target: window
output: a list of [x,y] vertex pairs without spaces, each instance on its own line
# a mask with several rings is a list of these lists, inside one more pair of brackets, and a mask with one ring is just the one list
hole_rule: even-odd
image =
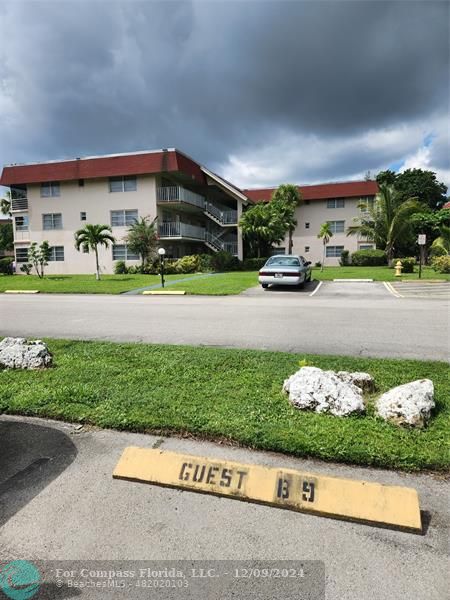
[[340,258],[341,254],[344,249],[344,246],[327,246],[326,249],[326,257],[333,258]]
[[137,187],[137,180],[136,176],[126,176],[122,177],[113,177],[109,178],[109,188],[110,192],[119,192],[136,191]]
[[134,224],[138,219],[138,212],[137,208],[132,210],[121,210],[111,211],[111,226],[128,226]]
[[360,198],[360,204],[359,202],[360,209],[362,213],[366,213],[374,208],[375,198],[373,197],[368,196]]
[[345,229],[345,221],[341,220],[343,221],[328,221],[328,223],[333,234],[338,233],[343,233]]
[[327,199],[327,208],[344,208],[345,206],[345,200],[346,199],[342,198]]
[[62,229],[62,213],[52,213],[48,214],[42,214],[43,229],[45,230]]
[[113,260],[139,260],[139,255],[134,253],[129,250],[125,244],[121,245],[113,245],[112,252]]
[[372,244],[360,244],[359,246],[359,250],[372,250],[374,249],[374,245]]
[[26,263],[28,260],[28,247],[16,247],[15,253],[16,255],[16,262],[19,263]]
[[50,246],[50,251],[49,262],[54,261],[64,261],[64,247],[62,246],[52,246],[51,248]]
[[85,212],[80,212],[80,220],[82,221],[86,221],[87,215],[87,213]]
[[41,197],[51,197],[60,196],[60,186],[59,182],[47,182],[41,184],[41,188],[40,193]]
[[288,256],[276,256],[271,258],[267,261],[266,266],[300,266],[299,258]]
[[308,229],[310,228],[310,224],[309,222],[305,222],[305,228]]
[[310,248],[309,246],[305,246],[304,251],[306,252],[304,253],[308,253],[310,252]]
[[16,231],[28,231],[29,227],[29,225],[28,216],[18,216],[20,217],[15,217],[15,227]]

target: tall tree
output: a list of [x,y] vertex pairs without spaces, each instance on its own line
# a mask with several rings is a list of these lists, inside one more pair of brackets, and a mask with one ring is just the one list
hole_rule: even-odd
[[295,214],[296,208],[301,204],[301,197],[298,186],[290,184],[282,184],[273,193],[271,202],[272,210],[278,213],[278,217],[288,233],[288,254],[292,254],[293,241],[292,238],[297,222],[295,218]]
[[270,203],[266,203],[260,202],[246,210],[241,217],[239,224],[241,228],[243,237],[247,240],[251,253],[259,258],[274,244],[279,243],[284,237],[286,230],[279,217],[273,209]]
[[431,171],[419,169],[410,169],[398,174],[395,181],[394,186],[404,201],[409,198],[415,198],[427,205],[433,210],[440,208],[446,201],[447,186],[436,179],[436,174]]
[[5,251],[13,250],[13,229],[12,222],[9,222],[0,224],[0,255]]
[[111,228],[107,225],[96,225],[88,224],[82,229],[80,229],[75,232],[75,247],[79,252],[81,248],[85,252],[93,251],[95,255],[96,267],[96,280],[100,280],[100,272],[98,256],[98,246],[103,246],[107,249],[110,244],[115,244],[115,238],[113,237]]
[[150,222],[150,217],[146,216],[129,226],[126,238],[127,245],[132,252],[139,254],[141,258],[142,268],[155,251],[157,239],[157,231],[155,226],[157,218]]
[[415,198],[404,199],[402,195],[392,186],[381,184],[373,206],[368,208],[369,217],[359,218],[357,223],[347,228],[347,235],[359,235],[375,243],[378,248],[386,251],[387,259],[391,260],[398,245],[412,232],[412,215],[423,211],[426,207]]
[[395,172],[389,169],[386,170],[382,171],[380,171],[376,176],[376,180],[379,185],[384,185],[382,184],[390,185],[394,185],[396,180],[397,176]]
[[321,225],[317,238],[322,239],[323,247],[323,258],[321,266],[321,271],[323,271],[326,255],[326,246],[333,235],[329,222],[325,222]]

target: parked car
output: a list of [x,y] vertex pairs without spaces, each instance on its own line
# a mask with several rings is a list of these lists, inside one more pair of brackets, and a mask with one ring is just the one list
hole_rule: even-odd
[[310,262],[305,260],[302,256],[294,255],[276,255],[269,258],[259,272],[259,282],[264,289],[271,285],[286,285],[302,287],[305,282],[311,281],[311,277],[312,271]]

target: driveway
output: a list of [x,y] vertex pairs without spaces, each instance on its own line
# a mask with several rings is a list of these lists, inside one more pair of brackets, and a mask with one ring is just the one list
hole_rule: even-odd
[[[0,422],[16,429],[17,442],[26,447],[29,438],[26,430],[43,428],[43,435],[61,439],[64,447],[75,446],[76,456],[54,479],[45,481],[39,492],[6,520],[1,529],[0,561],[25,558],[47,560],[83,561],[84,568],[94,559],[96,569],[106,568],[106,560],[117,560],[116,568],[128,560],[276,560],[324,561],[326,577],[326,598],[330,600],[405,600],[440,600],[447,595],[447,524],[450,518],[449,483],[441,477],[408,474],[338,465],[198,441],[92,429],[77,431],[72,425],[37,419],[2,416]],[[129,445],[151,447],[273,466],[284,466],[341,477],[370,480],[393,485],[411,486],[417,489],[427,525],[424,536],[304,514],[207,495],[112,479],[112,472],[124,448]],[[51,451],[51,440],[45,450],[37,443],[27,450],[26,462],[34,462]],[[1,454],[0,463],[10,473],[23,465],[17,456]],[[92,598],[88,590],[79,591],[82,598]],[[51,597],[72,597],[63,593]],[[126,598],[118,594],[110,597]]]
[[437,300],[395,298],[381,283],[363,284],[327,282],[308,293],[308,288],[303,292],[283,292],[257,291],[256,295],[219,297],[193,296],[164,297],[140,296],[70,295],[0,296],[0,334],[30,337],[49,337],[213,346],[278,350],[307,353],[441,360],[448,360],[449,344],[448,301],[444,298]]

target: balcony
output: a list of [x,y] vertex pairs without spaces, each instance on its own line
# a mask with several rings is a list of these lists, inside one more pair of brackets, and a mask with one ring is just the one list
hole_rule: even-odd
[[205,228],[180,222],[167,222],[159,225],[159,235],[160,239],[167,238],[184,238],[203,241],[205,240]]
[[11,212],[15,212],[26,211],[28,210],[28,199],[25,197],[17,197],[11,199]]
[[161,187],[157,188],[157,202],[166,203],[185,203],[199,208],[203,210],[205,206],[205,201],[204,197],[180,186],[170,186],[166,187]]
[[16,228],[14,237],[14,241],[17,242],[28,241],[30,238],[30,234],[28,228],[26,229],[22,229]]

